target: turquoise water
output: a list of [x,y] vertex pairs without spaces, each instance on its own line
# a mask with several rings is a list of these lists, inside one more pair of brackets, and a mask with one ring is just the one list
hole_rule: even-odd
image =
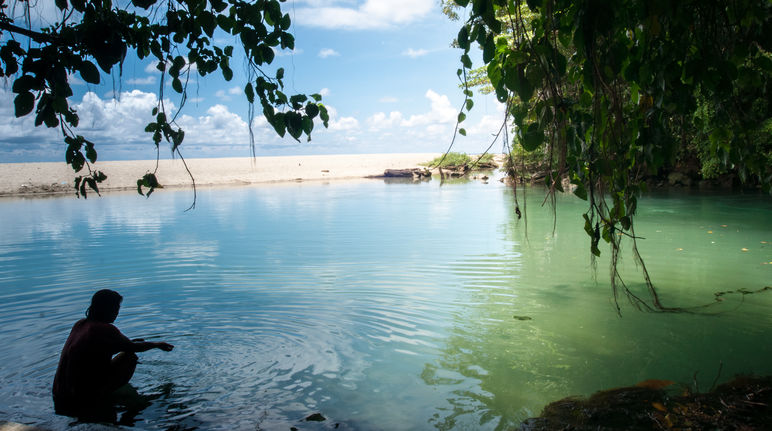
[[[621,298],[622,317],[617,316],[608,281],[607,249],[594,272],[581,216],[585,203],[569,195],[558,198],[554,233],[551,209],[541,206],[543,189],[528,188],[527,223],[514,217],[512,191],[499,183],[464,182],[440,184],[436,181],[414,184],[375,181],[200,189],[196,210],[184,212],[192,197],[189,190],[162,190],[148,200],[127,192],[84,201],[72,197],[0,200],[0,388],[0,419],[65,429],[72,420],[54,415],[49,390],[61,348],[72,324],[83,315],[92,292],[107,287],[123,293],[124,303],[116,324],[126,335],[175,343],[174,352],[147,351],[131,383],[152,401],[136,418],[136,429],[327,429],[339,424],[339,429],[507,429],[536,414],[549,401],[655,378],[706,388],[737,373],[772,374],[772,293],[725,295],[725,301],[698,314],[640,313]],[[646,238],[638,244],[665,305],[690,306],[712,302],[713,292],[772,286],[772,199],[759,195],[672,192],[654,193],[641,201],[636,233]],[[628,286],[641,293],[643,286],[628,247],[623,254],[623,273]],[[328,419],[320,424],[301,421],[317,411]]]

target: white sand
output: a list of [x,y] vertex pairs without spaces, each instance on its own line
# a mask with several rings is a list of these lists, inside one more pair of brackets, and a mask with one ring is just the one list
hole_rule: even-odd
[[[347,155],[292,156],[249,158],[185,159],[197,185],[237,185],[304,180],[332,180],[362,178],[382,175],[386,169],[405,169],[419,167],[419,164],[428,162],[441,154],[381,154]],[[73,193],[73,181],[77,174],[63,161],[44,163],[0,163],[0,195],[15,195],[31,193]],[[101,191],[135,189],[137,180],[147,173],[155,170],[156,161],[109,161],[93,164],[92,169],[104,171],[108,178],[99,186]],[[191,186],[191,180],[181,160],[160,160],[156,175],[163,187]],[[88,174],[86,168],[79,174]]]

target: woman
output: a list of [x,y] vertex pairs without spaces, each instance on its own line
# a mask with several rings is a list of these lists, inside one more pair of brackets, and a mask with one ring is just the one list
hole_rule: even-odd
[[86,312],[86,318],[75,323],[63,348],[53,385],[53,397],[56,413],[82,418],[99,417],[103,416],[105,411],[112,411],[109,407],[109,397],[115,390],[129,382],[135,370],[138,360],[135,353],[157,348],[167,352],[173,349],[173,345],[163,342],[145,342],[141,340],[130,340],[112,324],[118,315],[123,297],[115,291],[104,289],[95,293]]

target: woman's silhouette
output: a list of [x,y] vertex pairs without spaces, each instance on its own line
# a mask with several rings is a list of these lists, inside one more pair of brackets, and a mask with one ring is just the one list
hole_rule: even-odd
[[112,324],[118,315],[123,297],[115,291],[104,289],[95,293],[86,312],[86,318],[75,323],[63,348],[53,384],[53,399],[56,413],[85,419],[110,420],[105,414],[116,415],[110,407],[110,395],[118,388],[128,383],[134,373],[138,360],[135,353],[157,348],[168,352],[173,349],[173,345],[163,342],[146,342],[142,340],[131,340],[124,335]]

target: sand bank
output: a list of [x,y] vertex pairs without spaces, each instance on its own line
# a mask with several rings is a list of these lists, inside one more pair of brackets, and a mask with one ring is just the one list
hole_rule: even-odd
[[[382,175],[386,169],[401,169],[414,168],[440,155],[434,153],[410,154],[331,155],[198,159],[185,159],[197,185],[239,185],[291,181],[354,179]],[[40,163],[0,163],[0,195],[16,195],[38,193],[73,193],[73,180],[76,175],[70,166],[62,162]],[[136,181],[146,173],[155,170],[156,161],[108,161],[95,163],[91,169],[102,170],[109,178],[99,186],[101,191],[136,189]],[[156,175],[160,183],[165,187],[191,186],[191,180],[181,160],[160,160]]]

